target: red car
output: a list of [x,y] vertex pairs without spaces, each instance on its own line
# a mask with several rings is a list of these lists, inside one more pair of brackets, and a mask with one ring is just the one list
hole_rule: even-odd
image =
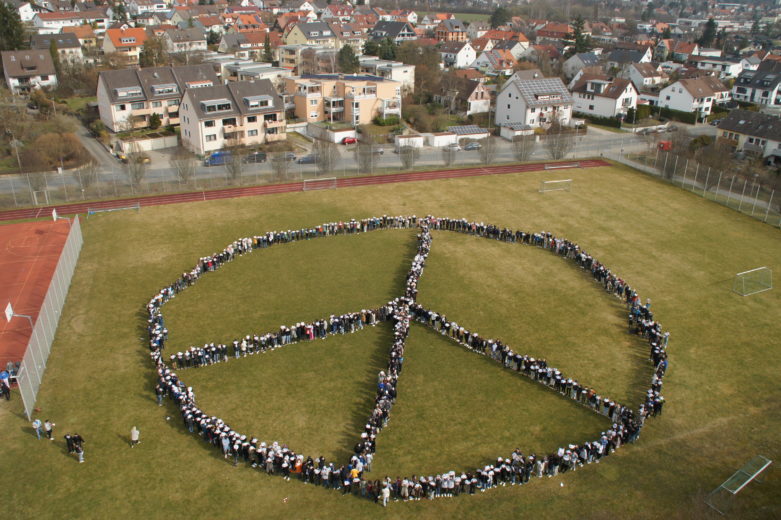
[[342,139],[342,144],[346,145],[349,144],[353,144],[357,143],[357,139],[354,137],[346,137]]

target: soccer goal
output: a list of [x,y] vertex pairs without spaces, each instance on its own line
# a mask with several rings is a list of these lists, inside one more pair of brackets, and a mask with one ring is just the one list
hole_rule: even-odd
[[303,180],[303,191],[319,190],[328,189],[337,189],[337,177],[328,177],[330,178],[309,179]]
[[557,180],[543,181],[541,182],[539,192],[543,193],[551,191],[571,191],[572,179],[565,179],[563,180]]
[[767,267],[760,267],[745,272],[737,273],[733,285],[733,291],[743,296],[746,296],[769,290],[773,288],[772,275],[772,270]]

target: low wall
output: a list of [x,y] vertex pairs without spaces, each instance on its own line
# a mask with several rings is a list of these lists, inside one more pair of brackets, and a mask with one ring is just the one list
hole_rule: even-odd
[[[145,152],[168,148],[172,148],[178,146],[178,135],[170,135],[150,138],[119,140],[116,142],[118,147],[123,153],[134,152]],[[137,147],[137,150],[131,150],[131,147]]]

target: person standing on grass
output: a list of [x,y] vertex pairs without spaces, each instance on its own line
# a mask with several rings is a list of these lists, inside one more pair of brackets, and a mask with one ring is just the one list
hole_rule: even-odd
[[38,440],[40,440],[42,435],[42,423],[40,419],[36,419],[32,422],[32,426],[35,431]]
[[11,396],[9,381],[7,378],[2,378],[4,379],[0,379],[0,390],[2,391],[2,395],[4,396],[7,401],[10,400],[10,394]]
[[387,504],[391,494],[389,485],[387,483],[382,489],[381,495],[382,497],[382,503],[383,507],[387,507]]
[[79,463],[84,463],[84,451],[82,443],[78,443],[76,446],[75,450],[78,457]]
[[44,429],[47,437],[50,441],[54,441],[53,434],[53,429],[56,425],[57,424],[53,423],[48,419],[46,419],[44,423]]
[[140,443],[140,431],[135,427],[137,426],[133,426],[130,432],[130,444],[131,448]]
[[68,454],[71,454],[75,452],[75,448],[73,440],[73,438],[70,434],[66,434],[64,437],[66,444],[68,452]]

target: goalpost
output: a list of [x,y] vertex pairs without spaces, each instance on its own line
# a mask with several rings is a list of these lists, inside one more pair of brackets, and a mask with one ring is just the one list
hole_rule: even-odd
[[541,182],[539,192],[544,193],[550,191],[571,191],[572,179],[565,179],[563,180],[557,180],[543,181]]
[[302,191],[307,191],[316,190],[331,189],[337,189],[337,177],[328,177],[330,178],[307,179],[303,181]]
[[743,296],[746,296],[766,291],[773,288],[772,277],[772,270],[767,267],[759,267],[745,272],[737,273],[733,285],[733,291]]

